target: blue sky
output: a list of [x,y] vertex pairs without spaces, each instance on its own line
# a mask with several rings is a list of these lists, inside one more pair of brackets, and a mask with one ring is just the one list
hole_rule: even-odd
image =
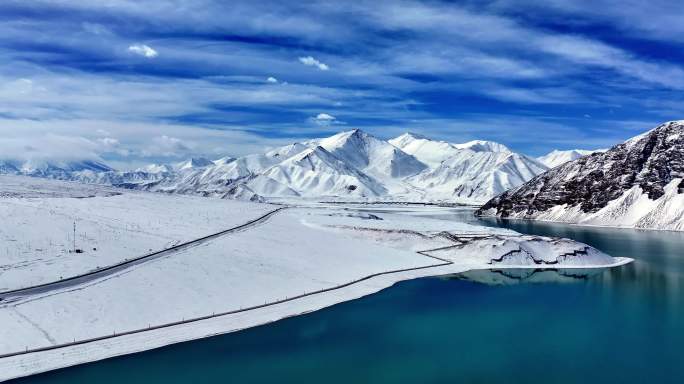
[[411,1],[299,2],[179,0],[157,1],[0,1],[0,149],[7,156],[101,157],[119,166],[156,161],[171,161],[194,155],[214,157],[243,154],[299,139],[325,135],[357,127],[386,139],[410,130],[439,139],[459,142],[478,138],[499,141],[518,151],[537,156],[554,149],[607,147],[668,120],[684,118],[684,8],[676,1],[544,1],[503,1],[423,2]]

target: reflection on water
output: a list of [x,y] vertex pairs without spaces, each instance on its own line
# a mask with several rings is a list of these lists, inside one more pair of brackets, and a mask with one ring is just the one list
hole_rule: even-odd
[[580,226],[557,223],[523,220],[474,217],[472,208],[452,209],[449,214],[426,216],[433,218],[508,229],[527,234],[570,238],[590,245],[612,256],[633,258],[635,262],[621,267],[608,269],[588,280],[589,284],[599,285],[607,290],[617,290],[622,294],[641,300],[665,305],[665,310],[678,311],[684,300],[684,232],[637,230]]
[[634,300],[644,300],[658,305],[663,310],[675,312],[681,311],[684,289],[684,233],[673,232],[574,226],[555,223],[544,223],[520,220],[505,220],[489,218],[474,219],[480,224],[508,228],[523,233],[533,233],[537,235],[567,237],[590,245],[613,256],[630,257],[636,261],[622,267],[609,269],[591,282],[607,289],[619,290],[622,295],[628,295]]
[[505,269],[473,270],[444,277],[442,278],[470,281],[490,285],[509,285],[529,283],[573,283],[584,282],[603,273],[605,269],[545,269],[523,268],[517,268],[513,269]]

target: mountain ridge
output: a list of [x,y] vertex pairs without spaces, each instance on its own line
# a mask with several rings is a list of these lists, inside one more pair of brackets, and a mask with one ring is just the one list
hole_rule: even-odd
[[595,153],[561,165],[532,179],[524,184],[490,200],[478,210],[477,214],[487,216],[509,217],[559,221],[584,224],[619,226],[642,228],[684,230],[684,121],[670,121],[617,145],[602,153]]
[[[296,197],[356,200],[443,201],[471,204],[480,204],[509,188],[518,185],[546,169],[534,159],[511,151],[502,144],[480,140],[460,144],[428,139],[424,135],[408,134],[389,140],[382,140],[358,128],[327,137],[288,144],[265,152],[236,158],[226,157],[214,161],[204,158],[192,158],[176,164],[154,164],[131,171],[116,171],[110,168],[100,172],[94,169],[56,174],[55,178],[167,193],[180,193],[261,201],[271,198]],[[8,169],[6,173],[21,173],[20,170]],[[417,148],[406,148],[410,144]]]

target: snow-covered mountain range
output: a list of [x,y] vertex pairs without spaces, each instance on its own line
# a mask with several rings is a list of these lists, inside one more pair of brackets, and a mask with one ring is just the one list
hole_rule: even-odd
[[10,159],[4,160],[0,159],[0,173],[7,174],[21,174],[29,176],[62,179],[70,178],[73,173],[86,171],[97,172],[105,172],[114,171],[112,168],[100,161],[94,160],[89,160],[67,161],[63,160],[57,161],[42,159],[39,160],[35,159],[23,161],[19,161]]
[[457,201],[465,201],[475,203],[484,201],[526,181],[548,169],[547,167],[534,159],[511,151],[502,144],[485,141],[473,141],[461,144],[453,144],[441,141],[434,141],[424,137],[408,133],[388,141],[429,166],[427,169],[407,179],[409,183],[423,190],[423,197],[427,200],[439,200],[448,197]]
[[543,156],[537,158],[540,162],[544,164],[550,168],[554,168],[567,162],[575,160],[581,157],[589,155],[596,152],[605,152],[605,149],[591,150],[574,149],[572,150],[555,150]]
[[[482,204],[489,199],[532,178],[549,168],[534,158],[513,152],[502,144],[486,141],[474,141],[458,144],[432,140],[425,137],[408,133],[388,141],[382,140],[358,129],[338,133],[330,137],[294,143],[259,154],[255,154],[237,158],[227,157],[213,161],[203,158],[194,158],[178,164],[164,165],[153,164],[133,171],[116,171],[100,163],[64,169],[54,173],[45,172],[31,175],[153,191],[256,200],[265,200],[271,198],[327,198],[353,200],[443,201],[454,203]],[[0,173],[24,173],[21,168],[14,167]]]
[[477,214],[578,223],[583,224],[673,230],[684,230],[684,121],[671,121],[612,148],[603,153],[594,153],[557,167],[489,201],[479,210]]

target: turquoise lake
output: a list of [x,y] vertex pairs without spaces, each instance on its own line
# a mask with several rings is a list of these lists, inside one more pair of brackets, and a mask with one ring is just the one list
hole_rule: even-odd
[[473,218],[470,210],[462,210],[439,218],[510,228],[523,233],[567,237],[589,244],[607,253],[637,259],[633,264],[606,270],[581,271],[573,270],[545,271],[524,270],[471,272],[449,277],[424,278],[400,283],[379,293],[312,313],[231,334],[174,345],[154,350],[46,373],[15,381],[21,383],[325,383],[391,382],[396,383],[578,383],[594,382],[637,383],[684,383],[684,233],[642,231],[581,227],[558,224]]

